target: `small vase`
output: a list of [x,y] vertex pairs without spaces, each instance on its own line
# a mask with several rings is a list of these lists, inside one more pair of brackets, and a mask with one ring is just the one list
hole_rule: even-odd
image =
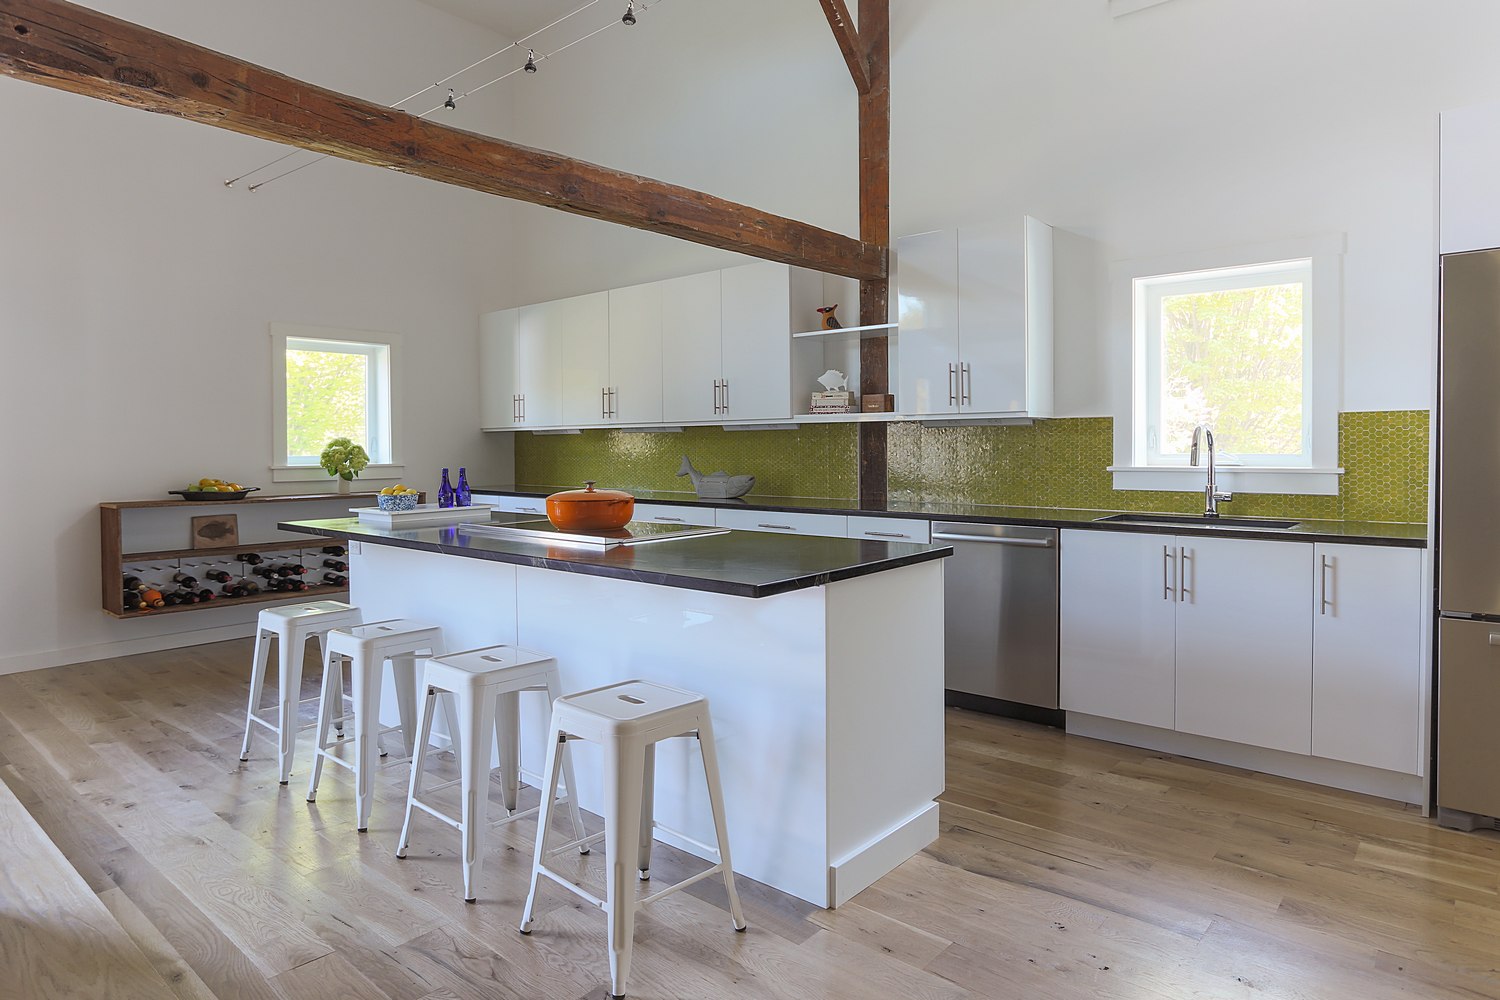
[[351,481],[343,478],[342,476],[336,477],[337,485],[337,492],[340,494],[347,494],[351,493]]

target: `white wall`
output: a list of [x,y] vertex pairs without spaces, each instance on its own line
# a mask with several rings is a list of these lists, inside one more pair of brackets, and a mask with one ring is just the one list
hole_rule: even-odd
[[[510,438],[477,433],[477,316],[508,296],[509,204],[498,199],[337,160],[326,161],[253,194],[220,183],[286,151],[269,143],[0,77],[4,153],[0,157],[0,393],[8,423],[0,455],[9,486],[0,552],[8,580],[0,610],[0,672],[185,641],[181,633],[253,622],[250,609],[222,609],[145,621],[114,622],[99,611],[97,501],[158,496],[200,475],[222,476],[271,488],[270,320],[394,332],[404,336],[405,479],[435,489],[439,466],[467,464],[474,482],[511,479]],[[395,0],[273,0],[256,3],[111,0],[100,9],[324,85],[380,101],[392,101],[499,45],[494,37],[421,5]],[[510,102],[466,103],[460,125],[503,132]]]
[[[1491,45],[1500,32],[1500,6],[1484,0],[1176,0],[1113,19],[1104,0],[900,0],[893,4],[893,221],[897,234],[1025,212],[1109,246],[1118,259],[1347,232],[1343,410],[1427,407],[1432,399],[1431,343],[1435,320],[1436,135],[1439,110],[1500,98]],[[850,232],[856,230],[854,93],[818,5],[801,0],[761,0],[753,4],[665,2],[629,31],[615,31],[570,50],[517,90],[517,136],[523,141],[696,187],[768,210]],[[716,266],[725,256],[596,223],[528,210],[517,213],[526,253],[517,263],[524,298],[547,298]],[[1091,307],[1060,301],[1058,412],[1080,416],[1112,413],[1103,339],[1124,329],[1093,319]],[[1094,269],[1077,253],[1058,267],[1063,281],[1085,280]]]

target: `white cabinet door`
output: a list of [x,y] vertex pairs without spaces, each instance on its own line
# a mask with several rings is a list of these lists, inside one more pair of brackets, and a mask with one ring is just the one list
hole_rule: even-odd
[[958,247],[956,231],[945,230],[901,238],[897,245],[897,290],[899,305],[898,405],[905,414],[953,413],[958,411],[959,343]]
[[675,505],[650,502],[636,502],[634,510],[633,520],[661,523],[703,526],[715,526],[715,510],[711,507],[702,507],[691,505]]
[[850,515],[848,519],[848,537],[872,540],[908,542],[927,544],[931,542],[931,522],[924,519],[902,519],[885,517]]
[[518,310],[508,309],[482,315],[480,322],[479,356],[480,360],[480,428],[485,430],[514,427],[520,404],[516,401],[515,362]]
[[791,342],[790,267],[775,262],[759,262],[721,271],[722,415],[731,420],[788,418],[791,414]]
[[560,332],[561,306],[555,302],[520,307],[518,314],[515,373],[516,391],[521,397],[519,426],[557,426],[562,420],[562,389],[561,366],[562,338]]
[[1027,344],[1025,273],[1026,269],[1022,227],[1018,222],[1000,225],[966,226],[958,231],[958,254],[960,408],[970,412],[1024,412],[1027,404],[1025,363]]
[[1319,543],[1315,548],[1318,584],[1314,598],[1313,733],[1312,754],[1408,774],[1420,774],[1421,714],[1421,555],[1419,550]]
[[1500,104],[1491,103],[1445,112],[1440,117],[1440,251],[1445,254],[1500,247],[1500,198],[1494,180],[1500,173]]
[[721,272],[714,271],[661,282],[662,298],[662,333],[663,420],[668,423],[719,420],[719,383],[722,377],[721,328]]
[[1176,618],[1176,730],[1197,735],[1302,754],[1312,750],[1312,651],[1313,547],[1305,543],[1179,536],[1179,601]]
[[609,306],[610,412],[609,422],[630,426],[661,423],[663,414],[662,351],[662,291],[660,283],[649,283],[613,290],[608,293]]
[[848,517],[839,515],[718,508],[715,513],[715,522],[718,527],[781,534],[796,534],[835,537],[848,537]]
[[545,498],[539,497],[509,496],[496,496],[482,501],[493,504],[497,510],[511,513],[534,514],[545,517],[546,513]]
[[1060,533],[1060,705],[1064,710],[1169,729],[1175,724],[1175,625],[1177,594],[1177,541],[1173,536],[1086,530],[1065,530]]
[[562,422],[569,427],[595,425],[606,422],[608,408],[606,393],[610,381],[609,297],[606,291],[563,299],[551,304],[555,325],[554,335],[561,340]]

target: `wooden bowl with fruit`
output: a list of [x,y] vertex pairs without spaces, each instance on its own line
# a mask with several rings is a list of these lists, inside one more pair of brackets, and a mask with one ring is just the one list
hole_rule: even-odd
[[410,511],[416,508],[421,492],[401,484],[395,486],[383,488],[378,494],[377,501],[380,510],[390,512]]
[[239,484],[219,479],[203,478],[181,490],[170,490],[169,494],[181,496],[184,500],[193,502],[241,500],[253,492],[258,491],[259,487],[243,487]]

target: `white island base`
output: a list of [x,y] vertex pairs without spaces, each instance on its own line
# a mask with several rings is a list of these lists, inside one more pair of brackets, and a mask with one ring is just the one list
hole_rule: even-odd
[[[698,692],[709,698],[716,733],[734,871],[822,907],[837,907],[937,838],[937,797],[944,787],[943,569],[935,560],[763,598],[749,598],[355,541],[351,545],[353,595],[367,621],[404,617],[441,625],[453,651],[509,642],[556,656],[565,690],[574,691],[638,677]],[[699,754],[684,740],[657,746],[656,820],[706,844],[714,840]],[[535,773],[543,768],[547,708],[543,696],[522,696],[522,767]],[[603,789],[598,747],[573,743],[583,809],[599,813]],[[659,830],[658,839],[701,857],[696,847]],[[386,724],[394,724],[394,698],[386,694]]]

